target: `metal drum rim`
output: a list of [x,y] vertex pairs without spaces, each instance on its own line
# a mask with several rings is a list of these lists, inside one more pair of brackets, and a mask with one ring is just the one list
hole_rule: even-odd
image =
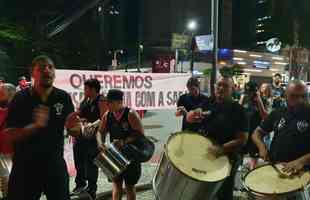
[[[180,131],[182,132],[177,132],[170,135],[165,145],[164,146],[164,153],[167,158],[169,162],[173,167],[183,175],[195,181],[201,182],[204,183],[215,183],[223,181],[228,177],[229,177],[230,174],[222,179],[215,181],[203,181],[195,178],[185,173],[178,168],[170,158],[167,151],[167,146],[172,137],[178,134],[186,133],[189,134],[193,134],[201,136],[207,139],[212,141],[213,143],[212,139],[206,137],[198,133],[190,131],[183,131],[185,132]],[[230,172],[231,170],[231,165],[229,162],[230,168]],[[229,161],[228,157],[226,156],[228,160]]]

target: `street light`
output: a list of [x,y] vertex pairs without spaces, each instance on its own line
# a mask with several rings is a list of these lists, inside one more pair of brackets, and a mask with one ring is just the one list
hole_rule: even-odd
[[143,44],[139,44],[138,51],[138,63],[137,68],[138,72],[141,72],[140,68],[141,70],[141,65],[142,61],[141,63],[142,57],[142,55],[144,47]]
[[196,30],[197,26],[197,22],[193,20],[192,20],[188,22],[187,27],[188,30],[192,31]]
[[191,31],[191,53],[190,68],[191,73],[193,74],[194,64],[194,32],[197,28],[197,22],[194,20],[192,20],[188,22],[187,27],[188,30]]

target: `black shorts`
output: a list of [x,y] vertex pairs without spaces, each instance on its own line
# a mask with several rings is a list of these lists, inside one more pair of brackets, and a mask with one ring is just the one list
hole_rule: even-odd
[[115,178],[116,181],[123,180],[124,180],[125,184],[128,185],[133,186],[137,184],[141,176],[141,163],[136,162],[132,162],[128,167],[122,174]]

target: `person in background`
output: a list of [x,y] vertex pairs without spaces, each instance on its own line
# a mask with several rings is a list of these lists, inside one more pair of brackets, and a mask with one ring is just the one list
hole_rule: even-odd
[[5,131],[13,145],[14,152],[12,169],[9,180],[8,195],[8,200],[39,200],[43,192],[46,196],[47,200],[69,200],[69,179],[66,164],[64,158],[64,127],[69,135],[76,137],[81,136],[81,121],[78,116],[78,112],[74,112],[74,107],[70,95],[63,90],[54,87],[55,73],[55,65],[51,58],[44,55],[33,58],[30,71],[35,85],[17,93],[9,104],[7,122],[7,127]]
[[272,89],[271,85],[267,83],[263,83],[260,87],[259,89],[260,95],[261,98],[264,104],[266,110],[269,114],[272,110],[273,99],[272,96]]
[[4,77],[0,77],[0,86],[4,84],[5,82],[5,78]]
[[207,97],[200,92],[200,83],[197,77],[192,77],[188,80],[187,85],[188,93],[186,94],[181,95],[177,103],[177,107],[176,116],[183,116],[182,126],[182,130],[199,131],[200,127],[200,123],[198,122],[192,123],[188,123],[186,120],[186,115],[189,111],[197,109],[201,109],[202,107],[208,99]]
[[[268,114],[270,114],[272,110],[273,101],[272,94],[272,90],[271,85],[267,83],[263,83],[259,89],[261,98],[264,104],[266,110]],[[267,135],[263,138],[264,142],[269,150],[273,138],[273,134],[268,134],[270,135]]]
[[31,86],[31,83],[26,80],[28,79],[24,76],[21,76],[18,80],[18,85],[16,89],[18,91],[23,90]]
[[14,85],[7,83],[2,84],[4,85],[0,85],[0,183],[2,195],[4,198],[4,200],[7,196],[8,190],[8,182],[12,164],[12,158],[13,150],[9,140],[8,135],[3,133],[4,130],[6,126],[6,122],[8,113],[8,104],[10,103],[14,96],[16,92],[16,88]]
[[[282,171],[290,175],[298,174],[299,172],[308,169],[309,171],[310,161],[310,147],[309,143],[310,137],[310,108],[308,100],[308,94],[306,85],[302,81],[296,80],[292,80],[288,85],[286,90],[287,106],[283,108],[274,110],[268,116],[256,129],[252,137],[253,142],[255,143],[259,150],[259,156],[264,160],[273,163],[282,163],[284,167]],[[271,145],[270,152],[261,138],[271,133],[273,130],[274,134],[274,138]]]
[[[80,137],[76,138],[74,144],[73,148],[74,152],[74,160],[77,173],[75,180],[76,186],[72,191],[75,195],[84,191],[88,192],[94,200],[96,197],[98,174],[98,167],[94,164],[93,160],[96,156],[98,154],[96,137],[95,136],[97,131],[95,128],[93,136],[85,137]],[[100,82],[96,79],[87,79],[84,84],[84,100],[81,102],[79,110],[79,116],[86,126],[90,123],[92,123],[100,119],[101,110],[100,109],[100,104],[101,98],[100,91],[101,87]]]
[[273,76],[272,90],[273,102],[272,107],[273,109],[277,109],[285,106],[284,95],[284,90],[282,86],[281,85],[282,82],[282,78],[281,74],[277,73]]
[[[258,85],[253,81],[249,81],[249,82],[245,84],[245,90],[241,97],[238,104],[242,105],[245,111],[246,115],[248,130],[249,135],[251,135],[256,128],[261,122],[268,115],[268,111],[266,109],[262,99],[259,91],[258,90]],[[256,157],[258,153],[258,151],[256,147],[251,140],[248,140],[247,144],[245,148],[245,153],[249,153],[251,157]]]
[[241,97],[241,92],[242,94],[241,89],[239,84],[234,84],[233,93],[232,94],[233,100],[238,101],[239,101]]

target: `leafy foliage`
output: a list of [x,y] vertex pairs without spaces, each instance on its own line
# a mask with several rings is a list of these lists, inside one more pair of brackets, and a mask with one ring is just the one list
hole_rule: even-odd
[[1,20],[0,23],[0,41],[13,42],[25,42],[29,40],[29,37],[25,27],[22,26],[14,23],[3,20]]

